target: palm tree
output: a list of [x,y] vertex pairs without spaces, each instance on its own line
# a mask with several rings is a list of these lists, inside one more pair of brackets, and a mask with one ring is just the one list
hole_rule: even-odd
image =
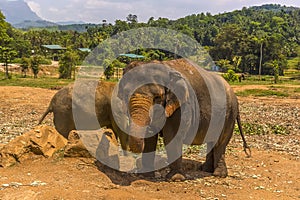
[[267,33],[261,30],[257,31],[256,37],[255,35],[253,39],[253,40],[259,44],[260,48],[260,53],[259,68],[259,79],[261,80],[262,63],[263,61],[263,46],[264,44],[267,40]]

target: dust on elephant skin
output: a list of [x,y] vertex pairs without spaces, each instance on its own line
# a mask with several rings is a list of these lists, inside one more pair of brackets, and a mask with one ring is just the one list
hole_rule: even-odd
[[[78,129],[78,124],[75,125],[73,113],[73,108],[78,112],[80,112],[80,116],[78,120],[84,123],[80,123],[79,130],[95,130],[101,127],[106,127],[112,129],[116,135],[117,138],[120,138],[121,145],[124,150],[128,149],[127,148],[127,135],[117,126],[112,113],[112,109],[111,100],[113,91],[116,84],[111,82],[99,81],[97,85],[96,90],[92,91],[91,87],[92,82],[86,81],[82,81],[79,86],[76,84],[76,91],[74,91],[74,84],[65,87],[58,91],[53,97],[47,109],[41,118],[39,124],[43,121],[47,114],[53,112],[53,120],[56,130],[66,138],[68,138],[70,131]],[[94,95],[95,102],[93,102],[95,106],[92,110],[90,108],[91,106],[84,103],[84,99],[90,97],[88,96]],[[88,123],[96,116],[97,124]],[[73,98],[73,92],[76,92],[77,96],[76,102]],[[83,103],[77,103],[77,101],[83,101]],[[73,106],[77,108],[72,107]]]
[[[236,120],[239,120],[238,101],[233,91],[229,85],[221,76],[197,67],[185,59],[180,59],[168,61],[157,61],[145,63],[141,62],[136,62],[129,65],[124,69],[124,77],[128,73],[129,79],[121,79],[119,86],[120,89],[118,95],[129,107],[128,109],[131,117],[130,126],[129,146],[130,150],[137,153],[143,151],[142,162],[142,171],[149,172],[154,171],[154,160],[158,134],[149,136],[152,124],[155,119],[148,119],[152,114],[151,108],[156,104],[164,108],[166,121],[160,131],[162,134],[167,153],[169,166],[171,170],[167,177],[171,178],[177,174],[182,174],[181,168],[182,158],[182,144],[200,145],[207,142],[209,151],[206,157],[206,161],[200,169],[212,173],[217,176],[223,177],[227,177],[227,170],[225,160],[225,149],[231,138]],[[136,89],[129,98],[128,94],[132,94],[128,90],[133,89],[139,80],[147,79],[152,83],[145,84]],[[137,128],[137,125],[151,127],[147,129]],[[151,69],[151,74],[146,70]],[[168,89],[169,85],[173,90]],[[192,97],[196,97],[191,101]],[[144,138],[142,142],[140,138]],[[180,125],[183,122],[184,126]]]

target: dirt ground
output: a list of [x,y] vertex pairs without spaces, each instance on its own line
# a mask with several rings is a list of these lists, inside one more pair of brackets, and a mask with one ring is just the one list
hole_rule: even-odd
[[[101,164],[95,165],[94,159],[78,158],[63,158],[58,156],[50,159],[35,157],[25,162],[6,169],[0,168],[0,199],[80,199],[300,199],[300,176],[299,172],[300,166],[300,100],[284,98],[239,98],[241,110],[241,115],[243,122],[262,124],[265,134],[259,135],[245,134],[248,142],[252,148],[252,158],[247,158],[243,151],[240,135],[234,135],[227,149],[226,158],[229,174],[228,178],[217,178],[194,169],[202,162],[197,153],[188,155],[189,159],[185,159],[184,164],[187,180],[183,182],[169,182],[161,178],[145,180],[134,175],[121,173],[105,168]],[[48,105],[49,101],[56,91],[44,89],[20,87],[0,87],[0,147],[16,136],[33,128]],[[276,134],[268,133],[270,124],[280,124],[288,134]],[[45,123],[51,125],[52,115],[46,118]],[[242,90],[250,87],[234,86],[234,90]]]

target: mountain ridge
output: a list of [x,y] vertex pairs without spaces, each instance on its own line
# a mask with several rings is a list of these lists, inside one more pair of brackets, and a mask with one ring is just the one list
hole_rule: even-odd
[[34,13],[25,1],[21,0],[10,1],[4,0],[0,0],[0,9],[3,13],[6,18],[6,21],[10,23],[11,24],[15,24],[23,22],[24,20],[28,20],[33,21],[43,20],[42,18],[38,16],[35,12]]
[[[20,28],[25,29],[38,27],[39,28],[51,27],[56,26],[61,28],[58,29],[64,29],[63,27],[67,27],[66,29],[72,28],[72,25],[80,25],[84,26],[86,24],[90,24],[82,21],[75,22],[77,21],[65,21],[53,22],[45,20],[40,17],[34,12],[31,9],[28,5],[24,0],[16,0],[12,1],[4,0],[0,0],[0,9],[6,18],[6,21],[16,28]],[[242,11],[244,8],[252,10],[261,10],[275,12],[281,12],[279,11],[289,12],[296,9],[300,9],[300,8],[291,6],[286,6],[278,4],[265,4],[258,6],[251,6],[247,8],[245,7],[235,11]],[[82,32],[84,28],[80,28],[75,28]],[[215,15],[222,15],[220,13]],[[224,13],[230,13],[229,11]],[[172,21],[180,20],[176,19]],[[187,17],[189,16],[184,16]]]

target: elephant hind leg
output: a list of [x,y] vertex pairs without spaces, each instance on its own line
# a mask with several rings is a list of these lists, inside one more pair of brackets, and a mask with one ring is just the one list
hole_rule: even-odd
[[225,161],[225,156],[224,153],[221,157],[221,159],[217,162],[217,166],[214,170],[213,175],[219,177],[223,178],[227,177],[228,173]]
[[214,147],[210,147],[215,143],[208,143],[208,149],[211,149],[208,154],[207,154],[205,163],[200,167],[200,170],[203,171],[210,173],[211,173],[215,176],[221,177],[225,177],[229,174],[228,173],[225,161],[225,146],[216,144]]
[[54,124],[57,131],[66,138],[68,138],[69,132],[76,129],[75,126],[73,119],[73,118],[66,114],[54,113]]
[[221,177],[225,177],[229,174],[228,173],[225,161],[225,155],[226,147],[228,144],[232,136],[235,123],[234,124],[235,120],[232,120],[231,123],[226,123],[225,121],[225,124],[227,124],[224,129],[218,140],[212,149],[213,171],[213,175],[216,176]]

